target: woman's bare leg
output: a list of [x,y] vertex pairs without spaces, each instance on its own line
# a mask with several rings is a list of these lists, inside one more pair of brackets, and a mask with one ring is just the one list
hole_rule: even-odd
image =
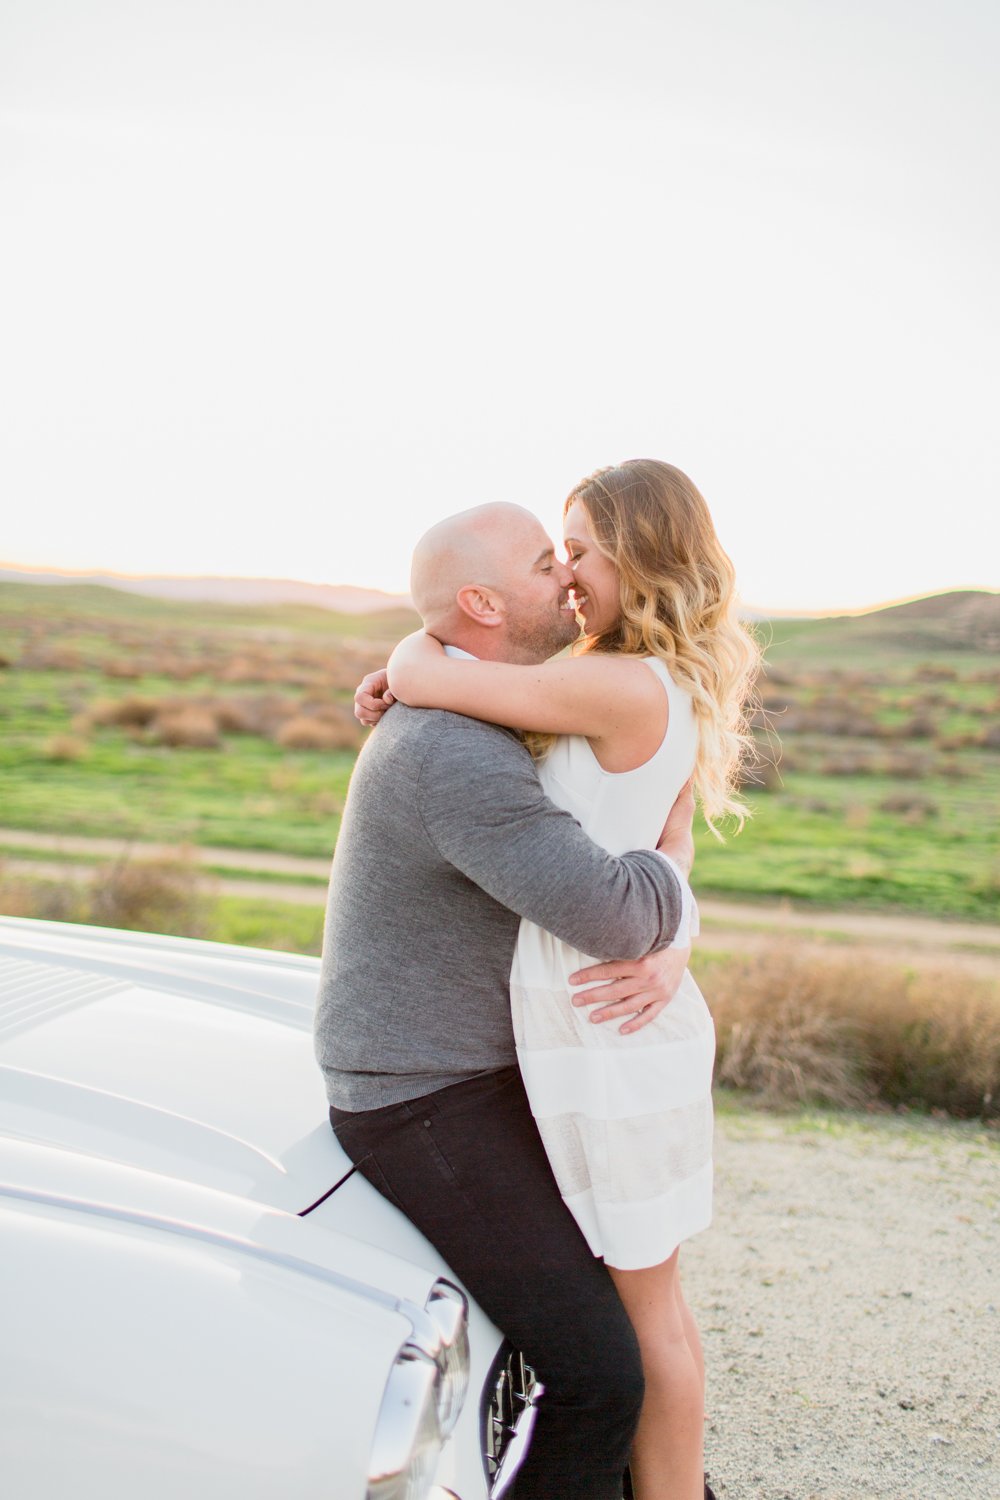
[[645,1399],[629,1462],[636,1500],[703,1500],[704,1368],[697,1328],[680,1291],[677,1251],[668,1261],[653,1267],[630,1271],[608,1268],[638,1336],[645,1380]]
[[703,1351],[699,1331],[693,1315],[684,1297],[678,1271],[675,1280],[675,1284],[678,1301],[688,1343],[699,1371],[704,1401],[705,1383],[705,1368]]

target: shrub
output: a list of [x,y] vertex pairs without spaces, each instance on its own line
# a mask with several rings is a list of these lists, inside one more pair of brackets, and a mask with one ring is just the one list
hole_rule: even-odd
[[765,660],[763,665],[762,680],[763,685],[794,687],[798,685],[798,678],[795,673],[776,667],[770,660]]
[[764,952],[714,967],[707,988],[718,1030],[718,1081],[759,1092],[769,1103],[812,1100],[837,1106],[879,1101],[888,1105],[945,1110],[957,1116],[991,1118],[1000,1114],[1000,989],[957,969],[912,972],[866,957],[844,956],[778,943]]
[[879,810],[902,817],[909,823],[916,824],[938,815],[939,810],[937,805],[932,799],[911,793],[897,793],[884,798],[879,804]]
[[38,671],[49,670],[60,672],[75,672],[84,668],[84,660],[80,650],[70,646],[51,645],[43,641],[32,641],[27,645],[19,663],[21,669]]
[[956,733],[941,739],[939,743],[939,748],[951,750],[977,749],[983,747],[982,735],[980,731],[967,731],[963,733]]
[[356,749],[361,738],[359,731],[349,726],[316,717],[297,715],[282,725],[275,736],[276,742],[285,749],[328,751],[340,749]]
[[154,657],[149,663],[149,671],[155,675],[178,681],[186,681],[197,675],[211,675],[211,665],[208,661],[187,658],[168,652],[162,652]]
[[354,718],[353,706],[323,698],[319,699],[306,697],[302,702],[300,710],[303,715],[317,720],[331,727],[354,732],[359,729],[358,721]]
[[820,765],[821,774],[829,776],[854,776],[870,774],[874,768],[872,757],[861,752],[856,752],[827,757]]
[[762,693],[759,702],[752,707],[748,715],[749,721],[753,728],[772,730],[775,726],[785,728],[787,722],[794,719],[797,706],[787,692],[770,690]]
[[81,888],[71,883],[56,883],[14,875],[0,859],[0,911],[9,916],[68,922],[86,922],[88,918],[85,896]]
[[952,969],[937,971],[927,970],[909,977],[905,991],[885,993],[882,1006],[873,1016],[869,1029],[868,1044],[873,1079],[882,1097],[891,1105],[942,1109],[956,1116],[991,1118],[1000,1117],[1000,1000],[995,987],[973,981],[967,975]]
[[161,743],[174,748],[217,748],[220,743],[219,728],[214,714],[207,709],[196,705],[188,705],[183,707],[171,708],[160,711],[154,721],[153,727],[156,739]]
[[86,920],[97,925],[143,931],[202,937],[208,931],[208,907],[195,862],[188,852],[173,858],[147,859],[124,858],[96,872],[89,886]]
[[918,666],[914,673],[915,679],[920,682],[955,681],[959,674],[954,668],[946,664],[933,663],[929,662]]
[[119,699],[101,699],[90,709],[90,718],[94,725],[145,728],[150,725],[160,710],[161,704],[154,698],[135,696],[129,696]]
[[213,711],[218,728],[222,733],[251,734],[260,733],[259,719],[245,699],[219,697],[213,703]]
[[44,751],[46,759],[57,762],[74,762],[83,758],[87,755],[89,748],[87,741],[79,736],[70,734],[57,734],[48,739],[45,744]]
[[141,665],[133,660],[113,658],[103,664],[103,674],[108,678],[124,680],[135,680],[143,675],[143,669]]
[[717,1072],[718,1082],[760,1095],[765,1104],[818,1103],[841,1107],[860,1107],[872,1101],[874,1091],[864,1078],[854,1031],[845,1023],[811,1013],[793,1000],[775,1008],[772,1014],[751,1016],[732,1021]]
[[266,681],[267,665],[258,658],[241,656],[234,658],[223,667],[220,673],[220,680],[227,682],[257,682]]
[[211,700],[212,706],[220,725],[226,732],[251,734],[266,738],[273,738],[283,723],[295,716],[297,709],[297,700],[274,692],[228,696],[219,696]]
[[919,780],[928,775],[931,769],[931,763],[924,755],[914,754],[907,754],[904,750],[885,757],[881,762],[878,768],[881,773],[898,780]]
[[933,738],[937,727],[932,717],[927,713],[915,715],[898,727],[898,736],[902,739],[924,739]]
[[9,915],[199,937],[209,935],[216,902],[189,850],[170,858],[134,859],[126,855],[114,863],[97,869],[89,878],[56,882],[31,876],[14,875],[0,862],[0,910]]
[[790,732],[813,734],[841,738],[867,737],[878,732],[878,727],[873,719],[861,713],[851,704],[841,705],[837,699],[833,699],[828,704],[821,706],[802,707],[796,704],[790,705],[784,717],[779,718],[776,726],[782,734]]

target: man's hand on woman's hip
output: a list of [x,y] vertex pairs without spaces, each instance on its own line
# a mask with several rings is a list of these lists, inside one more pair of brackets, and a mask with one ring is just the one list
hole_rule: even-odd
[[661,950],[634,961],[605,963],[588,967],[569,976],[569,983],[574,986],[589,984],[595,987],[573,995],[573,1006],[578,1007],[600,1005],[600,1009],[591,1014],[589,1019],[596,1024],[626,1017],[625,1023],[619,1027],[621,1033],[626,1034],[639,1030],[656,1018],[674,997],[683,978],[692,949],[688,946]]

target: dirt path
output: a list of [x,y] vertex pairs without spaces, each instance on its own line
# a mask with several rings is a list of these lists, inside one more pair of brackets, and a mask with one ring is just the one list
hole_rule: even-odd
[[[16,859],[16,850],[49,851],[56,855],[81,856],[96,861],[119,857],[126,853],[147,858],[176,856],[179,847],[175,844],[136,841],[120,838],[105,838],[43,833],[0,827],[0,848],[9,862]],[[263,850],[244,850],[230,847],[186,845],[184,850],[200,863],[220,868],[263,872],[328,880],[330,868],[330,858],[301,857]]]
[[[959,963],[971,971],[1000,977],[1000,925],[938,920],[927,917],[855,911],[825,911],[783,902],[740,903],[710,896],[699,898],[703,924],[699,946],[714,949],[763,947],[783,935],[794,936],[798,942],[842,948],[845,943],[877,949],[881,957]],[[329,859],[215,846],[189,846],[188,852],[198,862],[213,869],[216,887],[222,894],[310,905],[322,905],[330,867]],[[126,854],[144,857],[167,857],[178,853],[175,845],[41,833],[0,827],[0,857],[9,871],[54,879],[85,879],[89,871],[86,861],[97,863]],[[35,857],[18,859],[18,851],[30,852]],[[272,878],[254,881],[254,873]]]
[[721,1116],[717,1128],[715,1222],[682,1249],[685,1286],[702,1331],[708,1372],[706,1464],[720,1500],[996,1500],[1000,1493],[1000,1277],[995,1250],[1000,1224],[1000,1138],[983,1128],[888,1117],[774,1116],[742,1111]]
[[938,920],[922,916],[792,908],[788,902],[739,904],[717,898],[699,898],[703,926],[697,941],[698,948],[743,952],[762,950],[784,938],[794,939],[797,947],[839,951],[865,949],[882,961],[935,966],[961,967],[964,971],[1000,981],[1000,926]]

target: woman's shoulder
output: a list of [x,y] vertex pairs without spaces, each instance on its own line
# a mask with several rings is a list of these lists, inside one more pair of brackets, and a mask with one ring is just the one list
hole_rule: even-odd
[[652,671],[655,676],[667,689],[670,694],[678,693],[690,696],[686,689],[678,683],[666,661],[662,657],[651,655],[640,659],[644,665]]
[[576,666],[591,673],[595,678],[601,677],[619,687],[624,683],[630,683],[636,691],[649,692],[651,684],[647,667],[657,662],[658,658],[594,651],[566,658]]

